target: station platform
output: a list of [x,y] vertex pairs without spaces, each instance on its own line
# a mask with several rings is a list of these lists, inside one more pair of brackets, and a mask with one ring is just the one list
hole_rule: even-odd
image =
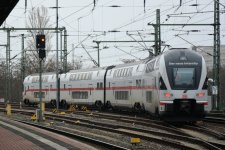
[[33,143],[22,136],[18,134],[13,133],[13,131],[9,131],[11,130],[5,128],[1,126],[0,127],[0,149],[9,150],[41,150],[45,148],[43,147],[41,147]]
[[0,115],[0,149],[5,150],[51,150],[55,149],[60,150],[91,150],[95,150],[97,149],[93,147],[84,143],[82,143],[76,140],[71,139],[65,136],[61,135],[49,131],[43,130],[32,126],[21,124],[23,123],[13,122],[13,124],[10,120],[3,118]]

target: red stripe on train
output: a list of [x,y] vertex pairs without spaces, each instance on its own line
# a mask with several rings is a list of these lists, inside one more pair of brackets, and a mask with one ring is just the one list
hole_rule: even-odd
[[[116,87],[106,88],[106,90],[136,90],[151,89],[157,89],[156,87],[152,86],[137,87],[135,86],[127,86],[125,87]],[[95,90],[104,90],[104,88],[64,88],[66,89],[62,88],[61,87],[60,91],[80,91]],[[28,89],[30,90],[26,90],[26,92],[35,92],[40,90],[38,89]],[[58,89],[43,89],[41,90],[46,92],[50,91],[55,91]]]

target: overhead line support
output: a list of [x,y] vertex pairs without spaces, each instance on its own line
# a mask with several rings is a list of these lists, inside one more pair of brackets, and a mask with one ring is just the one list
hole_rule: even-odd
[[220,110],[222,106],[222,103],[220,97],[220,64],[220,14],[219,12],[220,8],[219,4],[220,6],[219,0],[215,0],[214,3],[214,47],[213,64],[213,81],[214,79],[213,85],[217,87],[217,92],[215,96],[213,96],[214,109],[216,109]]

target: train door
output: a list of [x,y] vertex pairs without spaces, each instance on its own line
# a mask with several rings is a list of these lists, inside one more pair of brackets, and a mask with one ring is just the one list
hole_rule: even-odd
[[147,88],[146,88],[144,96],[145,102],[145,109],[151,112],[152,108],[153,109],[155,108],[153,107],[155,102],[154,103],[156,94],[155,87],[155,79],[156,81],[155,77],[151,76],[149,78],[148,76],[145,80],[145,84]]
[[132,108],[134,104],[133,103],[134,100],[132,94],[133,96],[132,86],[132,82],[133,84],[132,80],[128,80],[128,85],[129,89],[128,87],[129,91],[128,90],[129,97],[128,95],[129,98],[128,99],[130,106],[128,107]]
[[46,90],[45,100],[45,104],[48,100],[49,102],[49,90],[50,92],[49,86],[45,86]]
[[88,103],[93,104],[94,104],[93,93],[93,84],[88,84],[89,91],[88,92]]

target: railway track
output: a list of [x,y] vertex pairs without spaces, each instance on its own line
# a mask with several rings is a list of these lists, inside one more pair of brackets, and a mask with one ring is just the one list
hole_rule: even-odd
[[185,125],[181,127],[180,126],[180,131],[181,130],[193,137],[200,138],[198,139],[203,139],[203,140],[208,142],[213,145],[215,145],[220,148],[223,149],[225,149],[225,134],[221,133],[211,129],[205,127],[194,125]]
[[208,122],[221,124],[225,125],[225,118],[211,117],[205,117],[203,120],[203,121]]
[[[109,143],[102,141],[87,137],[83,136],[81,136],[71,133],[61,130],[55,129],[51,127],[48,127],[42,124],[39,124],[22,120],[16,119],[15,118],[13,119],[8,120],[1,118],[2,119],[5,121],[7,121],[8,124],[16,125],[18,121],[20,123],[32,126],[37,127],[41,129],[43,129],[47,131],[50,131],[54,133],[68,137],[75,140],[79,140],[79,141],[84,143],[98,148],[99,149],[106,150],[104,149],[112,150],[110,149],[121,150],[128,150],[128,148],[123,147],[119,146]],[[27,128],[26,126],[25,128]]]
[[[199,145],[205,148],[211,149],[219,147],[220,148],[225,149],[223,142],[217,141],[224,139],[225,136],[209,129],[204,129],[200,127],[187,126],[183,129],[174,127],[166,123],[161,121],[148,119],[146,118],[142,118],[134,116],[123,116],[115,114],[106,113],[98,112],[93,112],[75,111],[75,113],[68,116],[59,116],[55,114],[47,113],[45,115],[46,118],[52,120],[61,122],[61,121],[65,122],[69,124],[74,124],[85,127],[89,128],[93,128],[105,131],[121,134],[128,136],[136,136],[140,137],[145,140],[150,141],[154,141],[160,143],[166,143],[169,145],[174,146],[172,143],[177,143],[176,147],[182,148],[179,145],[187,146],[185,149],[192,148],[199,146]],[[203,132],[208,134],[205,136],[211,136],[217,140],[216,142],[208,141],[204,138],[200,137],[195,134],[189,134],[194,132],[193,131]],[[117,122],[121,122],[129,124],[125,126],[112,123],[103,123],[102,119],[106,121],[113,120]],[[31,113],[23,110],[13,110],[18,113],[29,114]],[[144,129],[139,126],[144,126],[154,128],[161,131],[156,131],[153,129]],[[196,143],[196,138],[199,140],[195,146],[189,144],[195,141]],[[184,139],[190,143],[183,142]],[[152,137],[148,135],[154,135]],[[85,118],[81,116],[87,117]],[[189,130],[189,132],[186,131]]]
[[[54,114],[46,113],[45,115],[46,119],[60,122],[64,122],[70,124],[76,124],[76,126],[80,126],[93,129],[97,129],[103,131],[115,133],[125,135],[125,136],[138,137],[144,140],[149,141],[153,141],[160,144],[169,145],[172,147],[182,149],[216,149],[214,150],[221,149],[218,146],[201,139],[188,136],[183,136],[186,134],[180,135],[183,133],[182,132],[178,130],[175,134],[157,131],[153,130],[149,130],[135,127],[131,127],[123,125],[117,125],[95,121],[68,116],[61,116]],[[14,112],[28,114],[33,112],[30,111],[18,110],[14,110]]]

